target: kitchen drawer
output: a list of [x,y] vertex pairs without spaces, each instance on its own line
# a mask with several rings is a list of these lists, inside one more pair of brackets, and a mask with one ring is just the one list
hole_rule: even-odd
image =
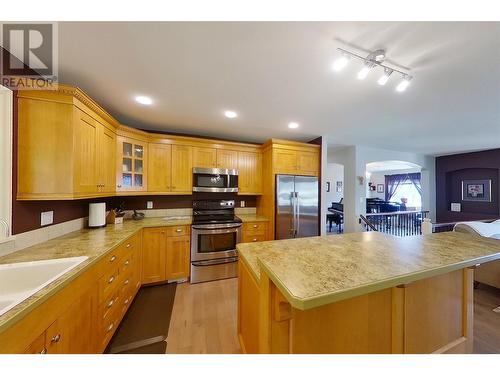
[[134,252],[127,252],[123,257],[121,262],[120,273],[125,273],[129,272],[135,268],[136,268],[137,256]]
[[102,303],[110,298],[113,293],[119,290],[119,284],[120,280],[119,275],[119,265],[117,265],[106,272],[105,272],[103,276],[99,279],[99,302]]
[[172,237],[179,236],[190,235],[190,227],[188,226],[174,226],[170,227],[167,227],[166,229],[166,233],[167,237]]
[[242,241],[243,243],[254,242],[266,241],[267,240],[266,235],[265,233],[249,233],[243,232],[243,239]]
[[251,233],[255,232],[264,233],[267,231],[267,222],[245,222],[247,223],[243,223],[243,232],[246,233]]
[[119,308],[120,294],[116,292],[113,294],[107,299],[99,306],[99,317],[105,322],[109,320],[109,316],[116,314],[116,310],[120,309]]
[[106,318],[102,320],[99,330],[99,338],[102,338],[100,344],[102,351],[107,346],[121,320],[120,312],[122,307],[118,306],[114,310],[112,314],[108,314]]

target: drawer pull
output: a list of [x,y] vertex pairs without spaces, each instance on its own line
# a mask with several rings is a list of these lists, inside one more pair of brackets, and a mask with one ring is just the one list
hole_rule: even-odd
[[128,259],[126,262],[125,260],[125,264],[127,267],[130,263],[130,262]]
[[129,279],[127,279],[124,281],[124,285],[128,285],[129,283]]
[[108,261],[113,262],[116,260],[116,256],[114,254],[110,259],[110,260]]
[[114,299],[111,299],[107,305],[107,308],[111,308],[112,307],[114,303]]
[[124,305],[127,305],[129,301],[128,297],[124,302]]
[[182,229],[178,228],[179,229],[176,229],[177,234],[178,233],[182,232]]
[[51,342],[54,343],[58,343],[60,340],[61,336],[60,334],[56,334],[56,335],[52,337]]
[[131,244],[129,242],[126,246],[126,248],[130,248]]
[[254,223],[253,228],[257,228],[258,226],[259,225],[255,224]]
[[252,240],[253,242],[257,242],[257,238],[253,238]]
[[115,276],[111,276],[108,281],[108,284],[114,283],[112,282],[115,280]]
[[42,351],[41,350],[39,354],[47,354],[47,350],[45,347]]
[[107,331],[108,332],[109,332],[113,329],[114,325],[114,323],[112,323],[108,326]]

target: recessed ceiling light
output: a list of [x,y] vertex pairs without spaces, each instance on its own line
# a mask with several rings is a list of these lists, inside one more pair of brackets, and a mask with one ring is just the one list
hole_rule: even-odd
[[288,128],[293,129],[295,129],[299,127],[299,124],[296,122],[291,122],[288,124]]
[[146,96],[136,96],[135,99],[138,103],[145,105],[151,105],[153,102],[151,98]]
[[227,118],[233,119],[234,118],[238,117],[238,114],[234,111],[230,110],[227,110],[224,112],[224,116]]

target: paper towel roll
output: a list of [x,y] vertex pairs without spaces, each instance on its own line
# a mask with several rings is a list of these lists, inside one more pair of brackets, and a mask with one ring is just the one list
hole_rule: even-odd
[[90,203],[89,206],[89,228],[98,228],[106,226],[106,204],[104,203]]

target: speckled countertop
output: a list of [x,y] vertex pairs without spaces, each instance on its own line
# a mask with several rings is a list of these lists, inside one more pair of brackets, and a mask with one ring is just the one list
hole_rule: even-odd
[[439,233],[423,236],[397,237],[375,232],[365,232],[340,235],[240,244],[236,245],[240,255],[258,281],[262,272],[266,272],[294,308],[304,310],[441,274],[491,260],[500,259],[500,240],[481,238],[467,234],[454,232]]
[[153,227],[187,225],[191,225],[191,217],[184,219],[146,218],[139,221],[127,220],[122,224],[112,225],[99,229],[82,229],[37,245],[0,257],[0,264],[14,263],[72,257],[87,256],[88,259],[35,294],[0,316],[0,332],[2,332],[58,291],[108,252],[139,230],[146,227]]
[[248,222],[265,222],[270,221],[265,217],[260,215],[254,214],[237,214],[236,216],[240,218],[241,219],[243,223]]

